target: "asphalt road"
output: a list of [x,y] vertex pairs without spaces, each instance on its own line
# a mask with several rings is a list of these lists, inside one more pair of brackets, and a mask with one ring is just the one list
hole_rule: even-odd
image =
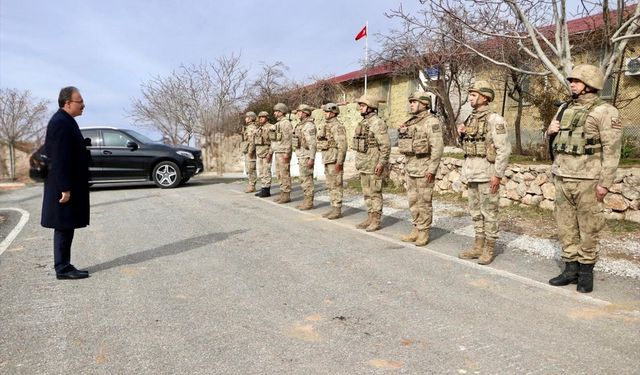
[[[457,251],[473,243],[470,237],[453,232],[459,218],[436,221],[431,243],[424,249],[398,242],[397,236],[410,228],[408,222],[387,217],[382,230],[371,235],[352,227],[367,214],[350,207],[342,220],[328,221],[319,216],[328,208],[326,201],[307,213],[292,208],[302,199],[299,190],[294,191],[295,202],[283,206],[242,193],[242,185],[196,179],[182,189],[162,190],[149,185],[120,188],[97,188],[92,191],[92,226],[76,232],[71,262],[92,272],[89,280],[57,281],[52,266],[52,231],[39,227],[42,186],[0,194],[0,208],[17,207],[30,212],[29,222],[0,257],[0,373],[5,374],[387,374],[640,374],[640,286],[637,280],[598,275],[594,292],[588,296],[575,292],[575,286],[554,289],[545,282],[560,270],[554,262],[504,250],[491,266],[485,267],[455,258]],[[0,228],[3,236],[20,218],[3,210],[8,217]]]

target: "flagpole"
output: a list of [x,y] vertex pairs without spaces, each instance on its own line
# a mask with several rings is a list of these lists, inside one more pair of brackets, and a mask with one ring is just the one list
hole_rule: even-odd
[[364,93],[366,96],[367,92],[368,74],[368,36],[369,32],[368,27],[368,21],[366,21],[365,28],[366,32],[365,37],[365,64],[364,85]]

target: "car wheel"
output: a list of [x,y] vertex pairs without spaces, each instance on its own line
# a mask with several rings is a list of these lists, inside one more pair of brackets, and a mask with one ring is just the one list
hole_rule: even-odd
[[181,174],[180,170],[176,164],[170,161],[163,161],[156,165],[153,171],[153,180],[158,187],[163,188],[175,188],[180,184],[181,180]]

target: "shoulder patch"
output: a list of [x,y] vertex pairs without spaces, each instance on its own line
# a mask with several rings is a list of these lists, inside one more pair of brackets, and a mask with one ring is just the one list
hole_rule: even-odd
[[506,127],[504,123],[502,122],[500,122],[496,124],[496,133],[499,134],[505,134],[506,132]]
[[618,130],[622,129],[622,122],[620,118],[618,117],[612,117],[611,120],[611,127],[614,129],[618,129]]
[[440,124],[438,123],[434,123],[432,126],[432,132],[436,133],[441,131]]

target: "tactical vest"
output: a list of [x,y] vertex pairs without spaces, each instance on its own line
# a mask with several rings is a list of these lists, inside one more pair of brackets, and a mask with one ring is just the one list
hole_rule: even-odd
[[269,145],[270,143],[268,139],[268,137],[265,137],[269,124],[265,124],[257,128],[254,137],[254,143],[256,146],[260,146]]
[[297,124],[293,131],[292,140],[292,147],[295,149],[301,148],[309,150],[309,146],[305,136],[304,135],[303,129],[307,122],[311,122],[309,120],[308,121],[302,122]]
[[243,128],[242,137],[242,141],[240,145],[241,149],[241,153],[246,154],[249,152],[251,142],[250,141],[247,132],[248,134],[248,126],[251,124],[246,124],[244,130]]
[[363,124],[361,123],[356,127],[355,132],[353,139],[353,148],[356,152],[367,153],[369,148],[374,148],[379,149],[379,146],[374,134],[370,132],[370,128],[367,122]]
[[332,125],[337,126],[337,124],[334,124],[334,121],[330,122],[324,124],[326,125],[319,127],[317,138],[317,149],[323,151],[329,150],[331,148],[337,148],[337,144],[332,130],[327,131],[327,128]]
[[565,110],[560,121],[560,128],[553,142],[553,149],[554,153],[562,153],[574,155],[592,155],[601,151],[602,146],[599,138],[585,139],[586,135],[584,126],[590,111],[600,105],[606,103],[599,99],[584,108],[574,108],[570,107]]
[[405,155],[414,155],[418,157],[423,157],[430,154],[429,132],[418,132],[418,128],[417,125],[422,121],[426,121],[426,117],[422,116],[414,116],[406,122],[407,127],[401,127],[398,132],[398,151]]
[[280,121],[277,122],[277,123],[268,130],[268,136],[270,141],[273,141],[278,142],[282,140],[283,135],[280,128]]
[[466,130],[463,142],[463,149],[465,153],[465,157],[484,157],[491,163],[495,162],[496,156],[496,151],[492,137],[487,136],[489,110],[480,116],[474,119],[471,115],[465,125]]

